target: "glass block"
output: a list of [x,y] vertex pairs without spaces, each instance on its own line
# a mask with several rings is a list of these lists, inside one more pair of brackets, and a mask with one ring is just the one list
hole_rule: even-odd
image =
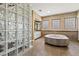
[[24,3],[18,3],[17,6],[23,8],[24,8]]
[[5,41],[5,31],[0,31],[0,42],[3,41]]
[[8,11],[8,13],[7,17],[8,17],[7,21],[15,22],[16,21],[15,18],[16,14]]
[[25,31],[28,30],[29,26],[25,24],[24,25],[24,29]]
[[10,49],[16,47],[16,41],[11,41],[13,42],[8,42],[8,49]]
[[26,41],[24,47],[27,48],[29,47],[29,43],[27,42]]
[[6,48],[5,43],[1,44],[0,45],[0,55],[5,54],[6,49],[4,48]]
[[10,32],[6,31],[6,39],[8,42],[9,38],[9,33]]
[[8,56],[16,56],[16,50],[14,50],[10,52],[9,51]]
[[32,36],[31,32],[29,35],[30,39]]
[[31,42],[33,41],[29,42],[29,47],[32,47],[33,46],[33,42]]
[[0,7],[1,7],[5,8],[6,4],[4,3],[0,3]]
[[19,53],[23,52],[23,47],[19,47],[21,48],[18,48],[18,53]]
[[29,45],[29,40],[27,39],[25,39],[24,44],[25,47],[28,47]]
[[26,11],[29,7],[28,4],[25,3],[24,5],[24,9],[26,9]]
[[19,23],[23,23],[23,16],[17,15],[17,22]]
[[16,28],[16,23],[14,22],[7,22],[9,23],[8,28],[9,26],[9,30],[15,30]]
[[5,10],[1,9],[0,10],[0,20],[4,20],[5,16]]
[[14,11],[15,13],[16,9],[16,4],[12,3],[8,3],[10,4],[7,4],[7,6],[10,11]]
[[6,21],[0,20],[0,30],[5,30],[5,25],[4,22]]
[[20,45],[18,46],[23,45],[24,42],[23,38],[22,40],[18,40],[18,45]]
[[19,23],[16,25],[18,25],[17,29],[19,30],[23,30],[23,24]]
[[12,31],[14,32],[8,32],[9,34],[8,33],[9,37],[9,40],[16,40],[16,32]]
[[24,31],[24,38],[27,39],[28,39],[28,31]]
[[18,40],[22,40],[23,38],[23,31],[18,31],[17,34],[17,38]]
[[23,15],[23,9],[19,7],[17,9],[17,13]]
[[27,16],[29,15],[29,9],[27,9],[24,11],[24,15]]
[[9,22],[6,21],[6,30],[9,30],[9,25],[8,27],[9,23]]
[[29,38],[25,38],[24,41],[25,43],[29,41]]
[[32,26],[32,21],[29,21],[29,26],[33,27]]
[[29,31],[29,40],[32,40],[32,31]]
[[24,16],[24,24],[28,24],[27,25],[29,24],[28,16]]
[[6,56],[6,53],[2,55],[2,56]]

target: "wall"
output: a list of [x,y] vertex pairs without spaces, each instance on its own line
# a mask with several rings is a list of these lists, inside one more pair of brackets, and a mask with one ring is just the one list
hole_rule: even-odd
[[[79,10],[77,13],[78,23],[78,27],[79,25]],[[79,39],[79,26],[78,28],[78,41]]]
[[78,32],[77,31],[71,32],[73,31],[42,31],[42,34],[43,36],[47,34],[63,34],[69,37],[70,40],[77,41],[78,37]]
[[32,43],[32,11],[31,6],[27,3],[0,3],[0,56],[19,56],[23,55],[26,49],[32,47],[33,46]]
[[34,25],[35,21],[41,21],[41,17],[34,11],[32,11],[33,15],[33,40],[37,39],[37,38],[41,37],[41,31],[37,31],[34,29],[35,25],[34,27],[35,23]]
[[[43,29],[42,27],[42,34],[40,35],[44,36],[46,34],[55,33],[59,34],[63,34],[67,35],[70,39],[70,40],[74,40],[77,41],[78,39],[78,33],[77,20],[76,21],[76,26],[75,30],[70,29],[72,30],[66,29],[65,30],[64,21],[65,18],[73,17],[77,17],[77,12],[69,12],[71,13],[66,13],[53,15],[49,16],[42,17],[42,21],[45,20],[49,20],[49,28],[47,29]],[[60,21],[60,29],[52,29],[51,26],[51,20],[54,19],[59,19]]]
[[32,11],[33,13],[33,20],[36,21],[34,20],[38,21],[41,21],[41,17],[34,11]]
[[[70,31],[68,29],[64,29],[65,28],[64,22],[65,20],[64,20],[65,18],[70,18],[70,17],[77,17],[77,12],[65,13],[65,14],[57,14],[58,15],[46,16],[46,17],[42,17],[42,22],[43,20],[48,20],[49,21],[49,28],[48,29],[43,29],[43,27],[42,27],[42,30],[54,30],[54,29],[52,29],[52,27],[51,27],[51,22],[52,20],[57,19],[60,20],[60,29],[55,29],[55,30],[59,30],[60,31],[60,30],[63,30],[63,31]],[[77,31],[77,27],[76,27],[75,31]],[[76,25],[77,25],[77,21],[76,21]],[[70,30],[71,31],[71,30]]]

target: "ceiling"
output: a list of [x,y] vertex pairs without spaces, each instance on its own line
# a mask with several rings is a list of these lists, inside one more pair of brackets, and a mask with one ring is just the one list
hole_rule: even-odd
[[79,10],[79,3],[31,3],[32,9],[36,11],[40,16],[45,16],[57,14],[62,13],[70,12],[74,11]]

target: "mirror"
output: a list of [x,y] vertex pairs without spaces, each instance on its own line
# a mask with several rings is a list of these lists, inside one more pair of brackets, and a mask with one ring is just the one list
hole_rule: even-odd
[[35,21],[35,29],[36,31],[41,30],[41,21]]

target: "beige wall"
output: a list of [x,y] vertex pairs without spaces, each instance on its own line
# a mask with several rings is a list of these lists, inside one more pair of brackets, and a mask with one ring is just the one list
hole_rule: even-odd
[[[58,29],[54,29],[57,30],[61,31],[59,30],[64,31],[71,31],[72,29],[65,29],[64,25],[65,26],[64,24],[65,18],[76,17],[77,17],[77,12],[70,12],[72,13],[67,13],[54,15],[50,16],[42,17],[42,22],[44,20],[48,20],[49,22],[49,28],[47,29],[43,29],[43,28],[42,26],[42,30],[54,30],[51,26],[51,21],[56,19],[60,20],[60,28]],[[72,31],[77,31],[78,26],[77,28],[77,26],[76,27],[75,30]],[[76,24],[77,25],[77,21],[76,19]]]
[[78,32],[77,31],[71,32],[73,31],[42,31],[42,34],[43,36],[47,34],[63,34],[69,37],[70,40],[77,41],[78,37]]
[[41,21],[41,17],[34,11],[32,11],[32,15],[33,19],[32,17],[33,22],[32,20],[33,24],[32,23],[33,27],[33,42],[35,40],[35,36],[34,36],[36,32],[37,32],[40,34],[38,34],[40,37],[41,34],[39,32],[42,32],[40,31],[38,32],[38,31],[35,31],[34,27],[35,23],[34,25],[35,21]]
[[40,21],[41,21],[41,17],[34,11],[33,12],[33,20]]
[[77,12],[78,24],[78,41],[79,39],[79,11]]
[[[45,20],[49,20],[49,29],[43,29],[42,27],[42,36],[44,36],[46,34],[51,34],[49,33],[55,34],[53,33],[60,34],[64,34],[68,36],[70,40],[74,40],[77,41],[78,39],[78,33],[77,20],[76,21],[76,30],[72,31],[72,30],[65,29],[64,24],[64,19],[66,18],[73,17],[77,17],[77,12],[69,12],[71,13],[66,13],[54,15],[43,17],[42,16],[42,21]],[[60,25],[60,29],[55,29],[55,30],[51,28],[51,24],[50,24],[52,19],[59,19],[61,24]]]

